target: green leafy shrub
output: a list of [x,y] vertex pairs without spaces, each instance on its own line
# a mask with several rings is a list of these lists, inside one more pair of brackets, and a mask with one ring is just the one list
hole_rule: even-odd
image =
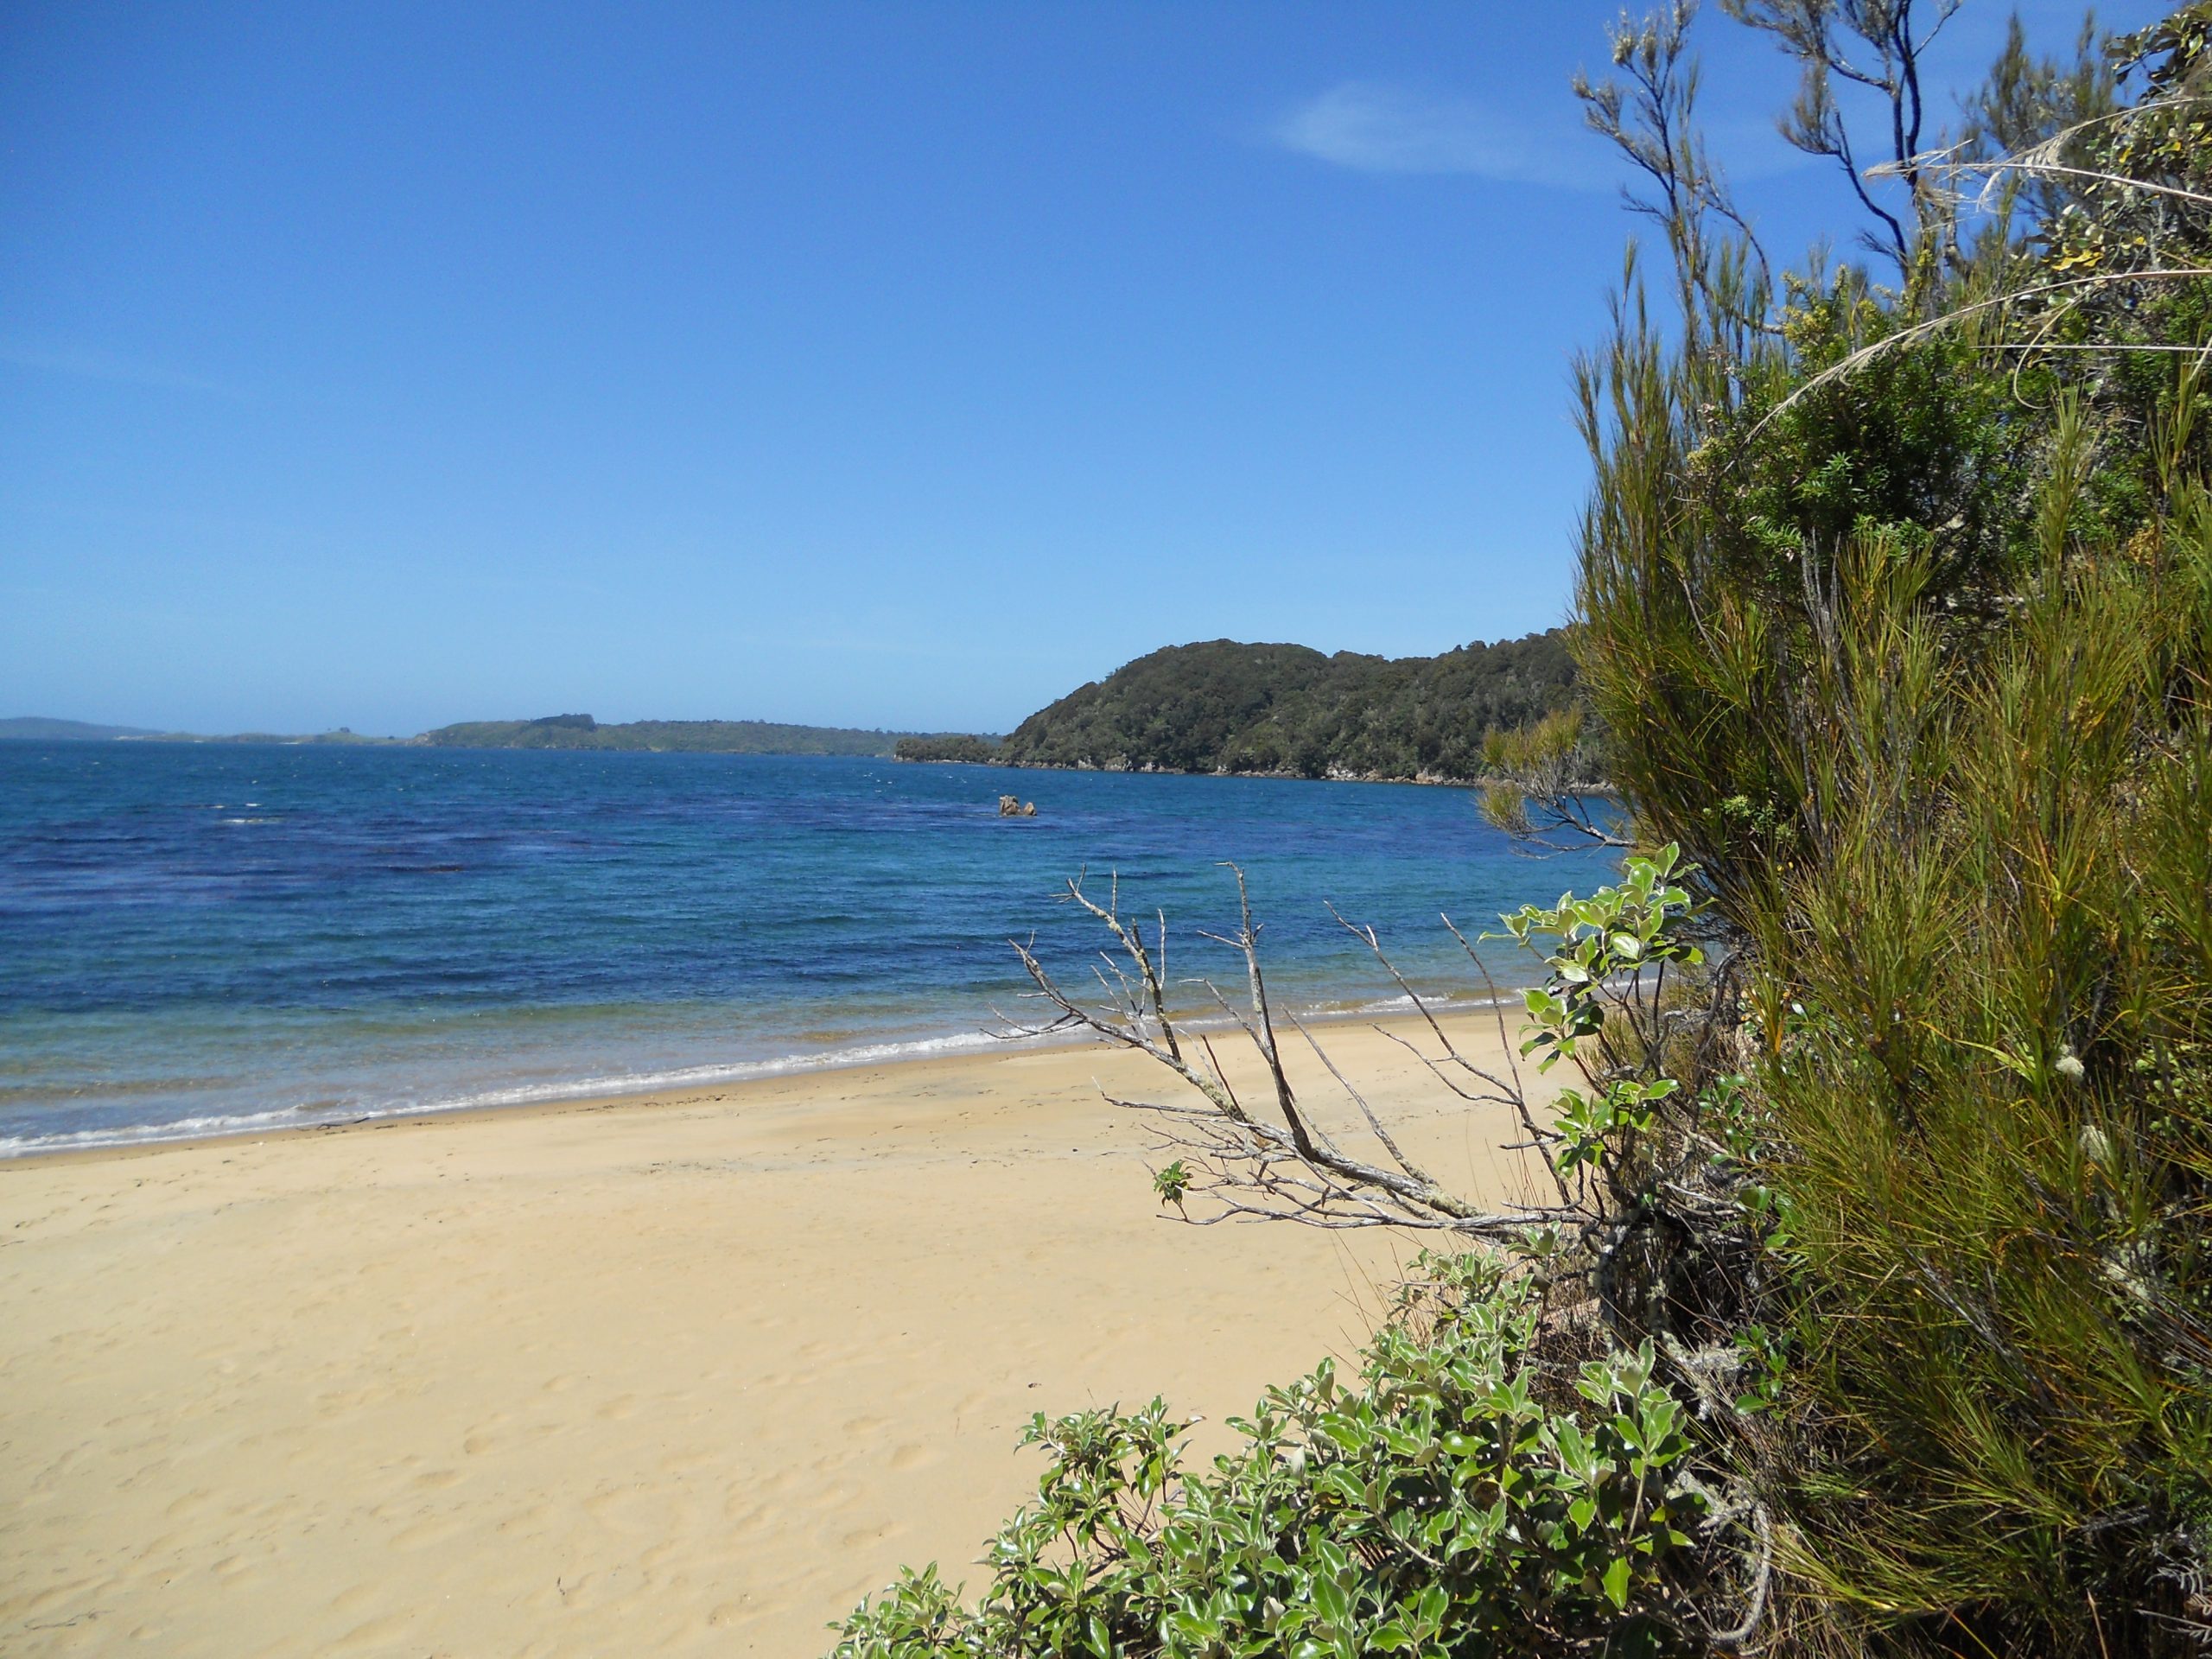
[[988,1546],[988,1580],[973,1609],[963,1608],[932,1567],[905,1577],[842,1625],[837,1659],[916,1659],[924,1655],[1459,1655],[1555,1654],[1588,1648],[1625,1656],[1689,1650],[1698,1628],[1683,1586],[1697,1580],[1697,1534],[1709,1500],[1692,1470],[1686,1409],[1658,1379],[1650,1347],[1570,1363],[1533,1285],[1482,1258],[1424,1255],[1394,1316],[1372,1342],[1357,1383],[1346,1386],[1326,1362],[1300,1382],[1269,1390],[1250,1418],[1233,1422],[1241,1445],[1202,1472],[1187,1469],[1178,1449],[1185,1427],[1158,1400],[1135,1414],[1105,1409],[1033,1421],[1024,1439],[1048,1459],[1037,1497]]

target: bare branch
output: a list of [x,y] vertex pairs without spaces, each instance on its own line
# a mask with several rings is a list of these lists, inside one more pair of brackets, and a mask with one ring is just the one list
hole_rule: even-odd
[[[1211,982],[1198,982],[1251,1040],[1267,1069],[1281,1122],[1263,1121],[1244,1109],[1205,1033],[1195,1033],[1203,1067],[1179,1036],[1159,970],[1167,945],[1163,916],[1156,952],[1118,917],[1117,893],[1103,906],[1085,896],[1080,878],[1068,883],[1069,896],[1111,932],[1130,966],[1097,974],[1106,1006],[1096,1009],[1070,996],[1046,969],[1030,943],[1010,942],[1039,995],[1057,1011],[1051,1021],[1021,1027],[1024,1032],[1087,1030],[1104,1041],[1150,1056],[1191,1086],[1198,1100],[1179,1103],[1106,1098],[1114,1105],[1147,1115],[1162,1144],[1197,1165],[1197,1178],[1185,1191],[1207,1195],[1217,1209],[1200,1224],[1230,1217],[1287,1218],[1326,1228],[1394,1226],[1503,1238],[1542,1223],[1583,1219],[1571,1205],[1544,1208],[1479,1205],[1449,1190],[1408,1155],[1374,1109],[1295,1016],[1287,1016],[1353,1102],[1395,1167],[1373,1164],[1346,1154],[1301,1108],[1282,1060],[1243,874],[1231,865],[1238,883],[1239,930],[1232,938],[1210,934],[1243,956],[1249,995],[1249,1011],[1234,1007]],[[1458,1054],[1417,995],[1413,998],[1463,1071],[1500,1091],[1479,1096],[1452,1083],[1460,1097],[1515,1103],[1527,1122],[1525,1101]],[[1384,965],[1402,986],[1406,982],[1383,956]]]
[[[1797,97],[1779,125],[1783,138],[1805,153],[1832,158],[1841,167],[1858,200],[1884,231],[1866,240],[1893,259],[1903,279],[1912,276],[1917,238],[1923,244],[1939,221],[1925,189],[1920,151],[1926,115],[1920,69],[1922,57],[1962,0],[1926,0],[1933,20],[1922,33],[1916,16],[1923,0],[1721,0],[1725,10],[1741,23],[1770,35],[1802,67]],[[1866,88],[1884,101],[1888,155],[1883,167],[1909,188],[1913,226],[1874,198],[1831,83],[1837,79]]]
[[1169,1055],[1179,1060],[1179,1047],[1166,1013],[1163,984],[1166,943],[1164,912],[1161,917],[1161,965],[1156,969],[1144,950],[1141,932],[1123,927],[1117,915],[1118,875],[1114,876],[1110,891],[1116,904],[1103,910],[1083,893],[1081,874],[1067,882],[1068,897],[1104,924],[1135,963],[1149,995],[1153,1014],[1161,1028]]
[[[1460,1054],[1427,1006],[1400,973],[1381,947],[1374,929],[1357,927],[1330,906],[1330,913],[1356,936],[1361,938],[1422,1016],[1451,1061],[1497,1091],[1492,1098],[1512,1104],[1530,1141],[1541,1150],[1548,1171],[1563,1202],[1569,1201],[1569,1190],[1548,1149],[1549,1141],[1557,1139],[1535,1125],[1513,1055],[1513,1046],[1504,1028],[1502,1001],[1491,976],[1472,946],[1446,916],[1440,918],[1484,979],[1497,1017],[1500,1039],[1513,1077],[1510,1084],[1481,1070]],[[1440,1065],[1429,1060],[1410,1044],[1405,1044],[1432,1071],[1464,1098],[1475,1099],[1444,1077]]]
[[1241,929],[1236,945],[1244,957],[1257,1033],[1255,1037],[1268,1066],[1281,1109],[1298,1135],[1303,1137],[1304,1130],[1298,1127],[1294,1099],[1282,1067],[1272,1024],[1257,949],[1257,933],[1253,923],[1247,884],[1243,871],[1232,862],[1224,865],[1234,874],[1239,895]]
[[1434,1178],[1408,1158],[1378,1119],[1367,1101],[1348,1080],[1304,1024],[1290,1015],[1292,1024],[1305,1037],[1312,1051],[1356,1103],[1370,1128],[1403,1173],[1417,1180],[1435,1185]]

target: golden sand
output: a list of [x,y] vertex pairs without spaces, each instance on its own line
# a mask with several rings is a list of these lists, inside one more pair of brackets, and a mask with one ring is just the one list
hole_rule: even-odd
[[[1141,1122],[1102,1103],[1092,1079],[1166,1098],[1173,1083],[1141,1058],[1089,1047],[1021,1050],[811,1074],[691,1092],[0,1165],[0,1654],[809,1656],[827,1648],[826,1625],[906,1563],[938,1560],[956,1580],[1037,1474],[1013,1443],[1030,1414],[1151,1397],[1217,1421],[1322,1357],[1357,1349],[1407,1238],[1272,1225],[1185,1226],[1158,1215]],[[1510,1124],[1462,1108],[1374,1030],[1332,1027],[1330,1052],[1450,1179],[1493,1198],[1525,1195]],[[1302,1087],[1332,1115],[1331,1086],[1307,1056],[1291,1056]],[[1465,1021],[1454,1038],[1496,1058],[1495,1024]]]

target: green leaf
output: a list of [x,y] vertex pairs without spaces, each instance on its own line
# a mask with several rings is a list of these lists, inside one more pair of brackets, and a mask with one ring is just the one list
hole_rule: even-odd
[[1629,1556],[1622,1555],[1615,1558],[1605,1568],[1602,1581],[1605,1592],[1618,1611],[1626,1611],[1630,1573],[1630,1561]]
[[1318,1576],[1313,1582],[1312,1589],[1315,1603],[1324,1618],[1332,1624],[1342,1625],[1350,1618],[1353,1602],[1348,1592],[1331,1579]]

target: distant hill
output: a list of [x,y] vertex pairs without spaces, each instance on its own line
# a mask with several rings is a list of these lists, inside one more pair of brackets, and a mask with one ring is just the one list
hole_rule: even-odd
[[461,722],[428,733],[416,741],[431,746],[453,747],[844,755],[891,758],[899,741],[930,734],[791,725],[755,721],[650,721],[602,725],[588,715],[562,715],[533,720]]
[[99,741],[128,737],[141,738],[162,735],[149,729],[101,724],[49,717],[26,716],[0,719],[0,741]]
[[1332,656],[1303,646],[1221,640],[1162,648],[1072,692],[1027,719],[988,753],[909,742],[898,750],[907,760],[991,758],[1002,765],[1459,782],[1480,775],[1484,736],[1492,729],[1517,728],[1572,702],[1576,671],[1560,630],[1491,645],[1477,643],[1431,658],[1388,658],[1342,652]]
[[0,741],[138,741],[169,743],[307,745],[385,745],[406,740],[358,734],[346,728],[311,734],[253,732],[219,734],[207,734],[109,725],[45,717],[0,719]]
[[[588,715],[561,715],[539,719],[460,722],[408,739],[368,737],[346,729],[309,735],[249,733],[211,736],[39,717],[0,719],[0,741],[137,740],[171,742],[304,744],[410,744],[443,747],[845,755],[889,758],[900,740],[929,740],[932,734],[791,725],[755,721],[675,721],[601,724]],[[962,738],[963,743],[995,746],[998,739]]]

